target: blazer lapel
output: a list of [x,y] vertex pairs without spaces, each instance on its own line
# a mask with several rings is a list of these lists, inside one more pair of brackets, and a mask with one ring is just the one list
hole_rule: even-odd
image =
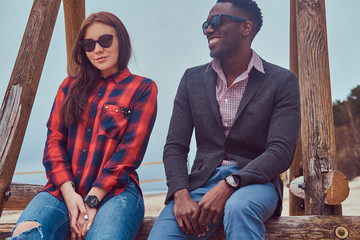
[[218,123],[219,124],[222,126],[222,120],[220,114],[219,106],[216,97],[216,89],[215,91],[216,81],[217,75],[215,71],[211,67],[205,71],[204,76],[204,83],[209,101],[213,112]]
[[237,119],[246,106],[255,94],[261,85],[265,77],[265,74],[262,73],[253,68],[250,73],[249,76],[249,78],[244,94],[241,100],[236,114],[235,117],[234,124]]

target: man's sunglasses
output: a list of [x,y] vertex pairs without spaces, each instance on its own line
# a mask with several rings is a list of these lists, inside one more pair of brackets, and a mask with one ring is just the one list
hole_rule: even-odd
[[206,35],[206,31],[209,26],[211,25],[212,29],[214,29],[214,30],[221,26],[222,24],[221,18],[224,17],[234,20],[238,22],[244,22],[248,20],[241,18],[229,15],[223,14],[219,14],[214,16],[210,19],[204,22],[202,26],[202,28],[204,35]]
[[110,34],[103,34],[105,35],[101,35],[97,41],[94,40],[89,38],[90,39],[85,39],[81,41],[80,40],[80,45],[84,51],[89,52],[93,51],[95,48],[97,42],[101,47],[105,48],[109,48],[112,45],[113,41],[113,36],[117,36],[116,35]]

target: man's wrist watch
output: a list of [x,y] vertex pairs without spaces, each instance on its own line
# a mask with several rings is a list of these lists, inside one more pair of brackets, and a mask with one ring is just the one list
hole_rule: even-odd
[[94,195],[85,195],[83,199],[86,204],[91,208],[98,208],[100,204],[100,202],[98,198]]
[[233,175],[230,175],[224,179],[226,184],[235,190],[237,190],[240,186],[240,182],[239,178]]

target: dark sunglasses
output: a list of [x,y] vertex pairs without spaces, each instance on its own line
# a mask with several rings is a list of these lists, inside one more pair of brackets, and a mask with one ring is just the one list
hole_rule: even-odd
[[95,48],[97,42],[101,47],[108,48],[112,45],[113,41],[113,36],[117,36],[116,35],[110,34],[103,34],[105,35],[101,35],[97,41],[96,41],[92,39],[85,39],[81,41],[80,40],[80,45],[84,51],[89,52],[93,51]]
[[214,30],[221,26],[222,24],[221,18],[224,17],[231,19],[238,22],[244,22],[248,20],[237,17],[229,15],[223,14],[219,14],[214,16],[210,19],[204,22],[202,26],[202,28],[204,35],[206,35],[206,31],[209,26],[211,25],[212,29],[214,29]]

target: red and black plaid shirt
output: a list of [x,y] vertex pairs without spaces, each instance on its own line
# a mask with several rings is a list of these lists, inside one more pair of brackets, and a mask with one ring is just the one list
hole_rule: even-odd
[[132,74],[126,69],[108,77],[99,79],[99,85],[96,91],[90,96],[86,107],[83,113],[83,122],[66,127],[59,113],[62,105],[74,80],[70,77],[66,78],[59,88],[47,125],[48,131],[43,160],[48,181],[43,190],[62,200],[61,193],[59,187],[63,182],[72,181],[75,185],[76,192],[83,196],[93,187],[98,187],[108,192],[107,198],[121,193],[125,189],[130,177],[139,183],[136,171],[142,161],[156,117],[157,107],[157,86],[152,80]]

